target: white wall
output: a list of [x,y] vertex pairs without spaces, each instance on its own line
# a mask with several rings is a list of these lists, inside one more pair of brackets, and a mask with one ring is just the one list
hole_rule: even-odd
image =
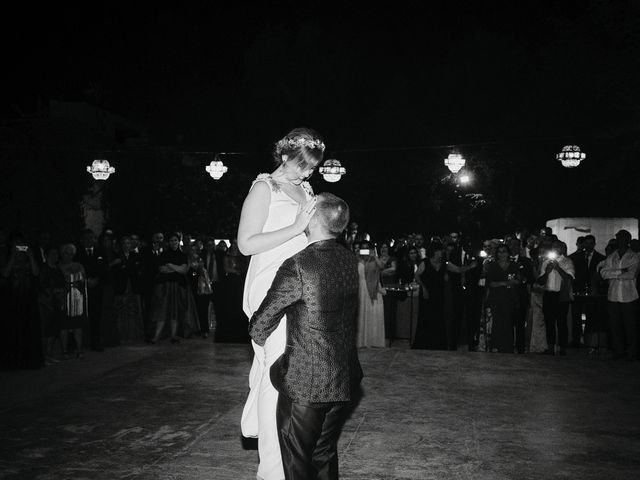
[[580,217],[568,217],[566,218],[560,218],[547,221],[546,226],[550,227],[555,235],[561,240],[567,244],[569,254],[573,253],[576,249],[575,245],[578,237],[590,234],[596,238],[596,250],[604,254],[604,250],[609,240],[615,237],[615,233],[622,229],[628,230],[631,234],[633,238],[638,238],[638,219],[634,218]]

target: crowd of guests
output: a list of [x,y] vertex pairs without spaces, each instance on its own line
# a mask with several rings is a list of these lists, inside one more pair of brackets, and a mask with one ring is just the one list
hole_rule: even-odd
[[0,363],[2,369],[36,368],[71,358],[84,358],[85,348],[100,352],[106,347],[139,343],[155,344],[166,339],[175,345],[185,338],[213,336],[216,342],[248,342],[247,321],[242,311],[242,294],[248,259],[241,254],[235,240],[218,240],[211,236],[155,232],[146,243],[136,234],[117,236],[108,229],[98,237],[93,231],[85,229],[75,242],[58,242],[47,232],[42,232],[34,243],[18,232],[8,234],[0,231],[0,304],[2,309]]
[[[622,229],[600,254],[593,235],[578,238],[575,251],[568,255],[567,248],[546,226],[535,234],[517,232],[473,246],[457,232],[426,238],[421,234],[412,234],[376,243],[352,221],[341,240],[359,259],[360,294],[357,341],[358,347],[386,347],[396,337],[397,305],[409,296],[417,296],[415,325],[409,334],[412,349],[458,350],[566,355],[567,347],[584,347],[590,353],[612,352],[613,358],[637,359],[638,290],[636,280],[640,263],[640,242]],[[86,228],[75,242],[58,243],[45,231],[32,243],[20,233],[0,234],[0,304],[3,308],[0,362],[3,369],[36,368],[73,357],[84,358],[85,347],[100,353],[105,347],[144,342],[152,344],[165,340],[175,344],[186,338],[212,336],[215,342],[248,343],[247,320],[242,310],[242,296],[248,259],[240,253],[235,240],[220,240],[204,235],[154,233],[146,243],[136,234],[117,236],[109,229],[99,236]]]
[[358,346],[386,346],[395,336],[395,318],[398,301],[415,291],[418,298],[418,313],[414,330],[409,334],[412,349],[454,350],[465,348],[474,351],[510,353],[540,353],[565,356],[568,347],[585,348],[589,354],[612,353],[612,358],[637,359],[638,290],[636,280],[640,263],[640,241],[632,239],[629,231],[621,230],[606,244],[603,255],[597,251],[595,236],[578,237],[575,251],[569,255],[567,246],[547,226],[534,234],[520,231],[474,245],[464,240],[458,231],[426,240],[422,234],[413,234],[375,244],[367,233],[359,233],[357,224],[352,222],[342,241],[359,257],[361,290],[358,324]]

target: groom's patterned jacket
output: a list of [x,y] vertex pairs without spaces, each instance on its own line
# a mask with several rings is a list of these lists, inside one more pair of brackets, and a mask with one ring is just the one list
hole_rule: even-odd
[[308,404],[342,402],[352,401],[363,375],[358,358],[355,341],[356,317],[358,306],[358,281],[357,260],[354,254],[333,240],[325,240],[313,243],[284,262],[278,271],[265,298],[250,320],[249,329],[250,335],[257,344],[264,345],[267,338],[277,327],[283,315],[287,316],[287,339],[284,354],[273,363],[270,372],[272,383],[279,392],[297,403]]

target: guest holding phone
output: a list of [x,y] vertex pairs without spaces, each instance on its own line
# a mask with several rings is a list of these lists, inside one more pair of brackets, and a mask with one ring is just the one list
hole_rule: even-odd
[[3,323],[5,347],[2,351],[2,366],[12,369],[25,369],[40,368],[44,363],[44,359],[40,331],[39,314],[37,305],[38,277],[39,270],[38,265],[32,250],[28,247],[22,234],[16,232],[9,237],[8,262],[0,272],[6,281],[6,300],[3,306]]
[[570,302],[573,296],[571,288],[575,273],[573,262],[566,255],[566,244],[557,240],[552,243],[551,248],[541,266],[540,275],[536,283],[544,285],[543,304],[543,310],[548,347],[544,354],[555,355],[556,335],[556,327],[558,332],[559,355],[565,355],[568,342],[568,331],[567,318]]

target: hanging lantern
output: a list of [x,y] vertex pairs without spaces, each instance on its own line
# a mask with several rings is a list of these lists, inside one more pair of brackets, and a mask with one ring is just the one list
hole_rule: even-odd
[[569,168],[573,168],[579,166],[580,162],[586,158],[586,154],[580,151],[579,146],[575,145],[568,145],[563,147],[561,152],[556,155],[556,159],[562,163],[563,167]]
[[346,175],[346,168],[341,165],[340,161],[333,159],[327,159],[324,163],[319,169],[320,175],[321,173],[325,181],[332,183],[334,183],[340,180],[342,175]]
[[97,159],[93,161],[91,166],[87,166],[87,172],[91,173],[95,180],[107,180],[111,174],[115,173],[115,167],[111,166],[108,160],[102,159]]
[[210,175],[213,179],[218,180],[228,171],[228,167],[224,165],[222,161],[218,160],[218,158],[216,155],[216,160],[212,161],[209,165],[205,167],[206,170]]
[[465,165],[466,161],[462,155],[458,154],[449,154],[447,158],[444,161],[445,166],[447,166],[452,173],[456,173],[460,171]]

